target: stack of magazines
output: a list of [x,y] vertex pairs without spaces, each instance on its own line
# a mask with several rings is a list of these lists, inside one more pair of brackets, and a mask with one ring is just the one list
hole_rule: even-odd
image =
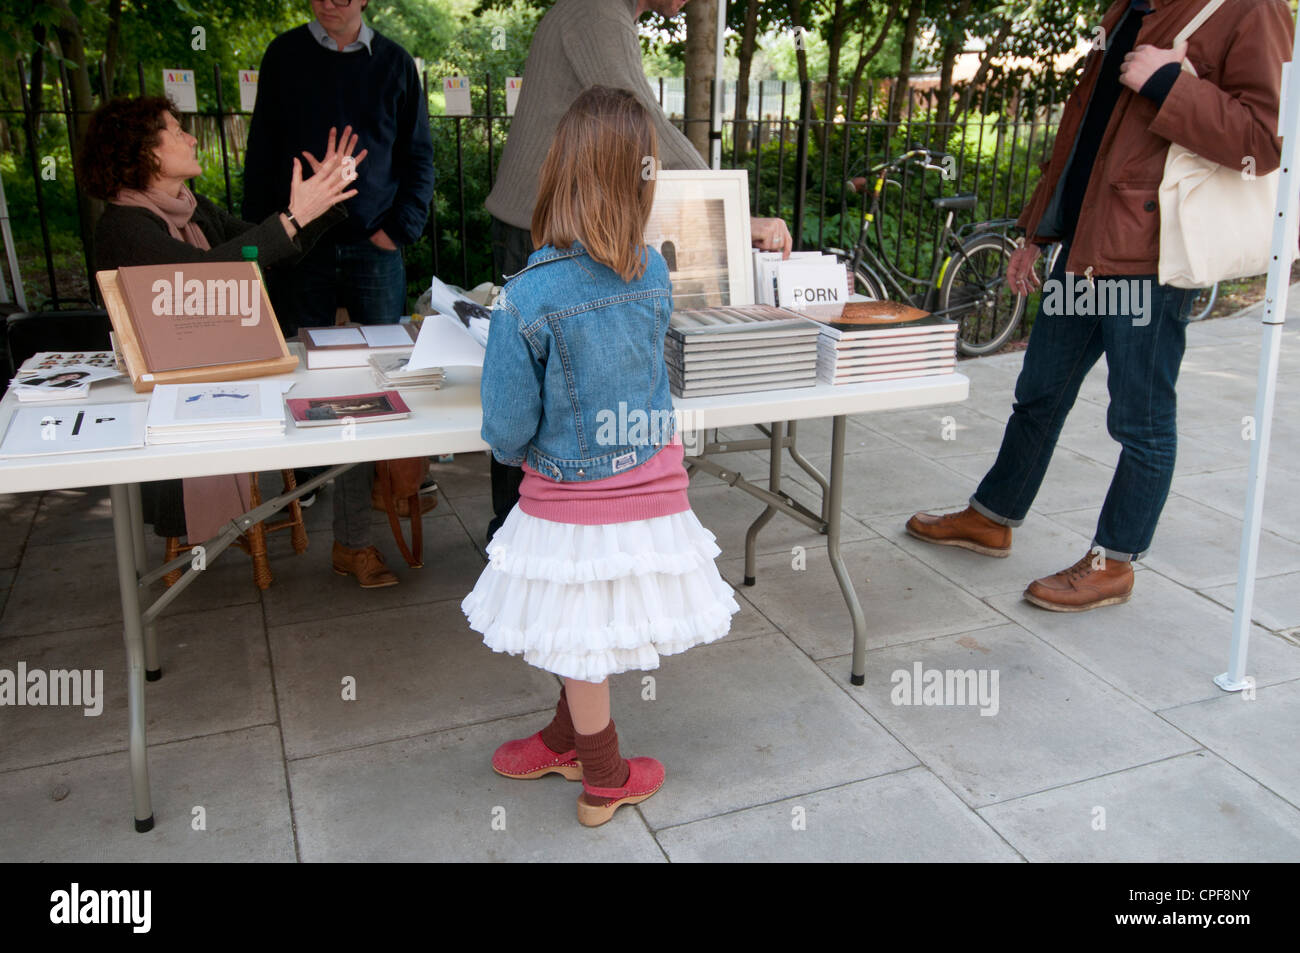
[[833,384],[891,380],[952,373],[955,368],[957,323],[907,306],[888,302],[858,302],[845,305],[841,313],[833,317],[817,316],[821,332],[818,349],[818,379]]
[[370,357],[369,362],[373,378],[378,386],[385,389],[393,388],[435,390],[442,387],[445,376],[442,367],[409,368],[410,354],[404,355],[375,355]]
[[793,311],[757,304],[743,307],[716,307],[674,313],[671,317],[665,351],[671,390],[675,396],[688,397],[815,386],[817,381],[819,326]]
[[62,401],[82,399],[89,395],[90,385],[96,381],[122,376],[115,365],[113,351],[84,351],[80,352],[39,352],[24,362],[11,382],[10,387],[19,401]]
[[177,385],[156,385],[149,399],[145,438],[148,444],[173,444],[284,435],[285,431],[283,389],[281,382],[247,381]]

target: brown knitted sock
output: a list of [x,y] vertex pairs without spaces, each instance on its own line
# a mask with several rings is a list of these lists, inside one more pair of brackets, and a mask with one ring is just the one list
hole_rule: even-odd
[[[630,768],[627,761],[620,756],[615,724],[612,720],[599,732],[589,735],[575,733],[576,757],[583,765],[583,786],[606,787],[620,787],[626,783],[630,775]],[[585,791],[581,796],[588,804],[601,805],[608,803],[612,799],[595,797]]]
[[560,754],[573,750],[575,746],[575,733],[568,706],[565,690],[562,685],[560,696],[552,722],[542,729],[541,736],[542,741],[551,751]]

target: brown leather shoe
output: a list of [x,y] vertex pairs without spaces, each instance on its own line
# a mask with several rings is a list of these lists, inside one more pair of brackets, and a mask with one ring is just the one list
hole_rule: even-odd
[[1134,574],[1131,562],[1101,559],[1102,569],[1093,569],[1094,555],[1090,552],[1074,565],[1053,575],[1036,580],[1025,591],[1024,598],[1033,604],[1052,611],[1067,612],[1080,612],[1099,607],[1124,603],[1129,600],[1134,584]]
[[378,588],[397,585],[400,581],[386,566],[380,552],[373,546],[355,549],[345,548],[336,540],[333,545],[332,558],[334,573],[341,575],[352,575],[356,576],[362,588]]
[[994,522],[969,506],[965,510],[955,513],[940,515],[917,513],[906,524],[907,531],[911,536],[934,544],[961,547],[984,555],[1002,558],[1011,554],[1012,528]]

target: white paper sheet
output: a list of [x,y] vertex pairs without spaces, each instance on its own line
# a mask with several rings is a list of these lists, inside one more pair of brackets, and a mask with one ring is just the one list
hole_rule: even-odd
[[424,319],[407,367],[412,370],[420,368],[465,366],[482,367],[486,350],[470,333],[458,318],[443,314],[432,314]]
[[405,327],[399,324],[389,325],[369,325],[361,329],[362,333],[367,344],[372,347],[412,346],[412,340],[409,333]]
[[366,339],[358,328],[310,328],[308,332],[313,343],[319,346],[336,346],[343,345],[366,346]]

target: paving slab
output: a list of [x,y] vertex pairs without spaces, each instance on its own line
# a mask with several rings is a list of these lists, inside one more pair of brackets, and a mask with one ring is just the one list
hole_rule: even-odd
[[1046,515],[1031,511],[1023,525],[1013,530],[1012,553],[1006,557],[987,557],[962,548],[935,544],[916,539],[907,533],[905,527],[911,513],[868,519],[868,526],[960,587],[981,598],[997,593],[1022,592],[1031,581],[1070,565],[1089,549],[1090,538],[1061,526]]
[[[96,539],[111,540],[113,533],[111,508],[108,487],[94,487],[85,489],[52,490],[43,493],[32,526],[28,542],[38,545]],[[152,534],[152,529],[146,527],[146,538]],[[109,542],[110,553],[113,545]]]
[[[1031,508],[1050,515],[1094,503],[1099,508],[1106,495],[1114,474],[1113,466],[1107,466],[1058,445],[1054,453],[1046,474]],[[995,444],[989,451],[952,457],[944,460],[943,464],[957,474],[967,488],[967,498],[973,494],[986,474],[996,462],[999,445]],[[1094,527],[1086,531],[1090,540]]]
[[0,862],[193,862],[216,863],[291,862],[295,859],[293,823],[278,733],[274,727],[267,726],[149,747],[149,763],[155,828],[141,835],[134,830],[127,754],[123,752],[0,774]]
[[581,827],[575,814],[580,785],[553,774],[533,781],[513,780],[494,774],[490,755],[502,742],[536,731],[534,716],[471,726],[289,762],[296,827],[302,860],[314,862],[542,862],[663,862],[663,854],[635,807],[620,809],[609,823],[593,829]]
[[[276,690],[287,758],[292,759],[525,713],[553,709],[559,692],[556,678],[507,655],[491,652],[467,626],[457,599],[440,603],[379,609],[360,615],[312,620],[268,629],[276,673]],[[345,698],[344,680],[351,677],[354,699]]]
[[[889,438],[872,425],[885,414],[862,414],[848,417],[846,423],[845,454],[872,452],[897,445]],[[802,455],[830,454],[833,422],[831,418],[797,420],[796,437],[796,447]],[[768,439],[756,426],[740,426],[719,431],[719,438],[731,441],[758,439]],[[765,450],[751,452],[766,468],[767,454]]]
[[665,660],[653,677],[653,700],[646,699],[645,675],[617,676],[611,682],[612,712],[624,757],[650,755],[664,763],[668,779],[659,793],[638,807],[654,830],[915,766],[917,760],[846,696],[839,686],[781,635],[704,645]]
[[[1279,632],[1300,627],[1300,573],[1290,573],[1256,580],[1252,612],[1253,621],[1269,629]],[[1204,594],[1231,610],[1235,608],[1238,585],[1234,583],[1205,590]]]
[[[269,658],[259,606],[249,605],[169,616],[159,622],[158,636],[163,678],[145,685],[146,726],[150,743],[159,743],[273,723],[276,719]],[[91,693],[103,692],[92,704],[66,705],[0,707],[0,735],[6,739],[0,750],[0,772],[127,749],[129,723],[126,659],[120,623],[0,640],[0,668],[16,673],[21,662],[28,673],[67,670],[89,671]]]
[[[1136,572],[1134,594],[1128,603],[1083,613],[1059,613],[1046,611],[1010,594],[989,599],[991,605],[1104,681],[1151,710],[1160,710],[1198,700],[1218,697],[1222,692],[1211,680],[1227,668],[1232,625],[1231,612],[1148,569]],[[1257,627],[1251,627],[1251,670],[1262,684],[1271,684],[1300,677],[1300,647]]]
[[40,500],[41,493],[0,494],[0,569],[7,569],[16,567],[21,559]]
[[[6,610],[0,638],[100,625],[121,620],[122,616],[113,546],[105,540],[88,540],[54,545],[33,545],[26,550]],[[207,610],[259,602],[260,594],[253,581],[251,561],[239,551],[231,548],[209,566],[164,612],[163,619],[172,614]],[[160,582],[151,588],[154,599],[165,590]],[[155,566],[161,562],[161,552],[152,556]]]
[[[1234,582],[1237,576],[1242,528],[1242,522],[1219,511],[1172,492],[1161,515],[1150,550],[1140,563],[1192,589],[1206,589]],[[1265,530],[1261,533],[1257,574],[1260,578],[1300,570],[1300,545]],[[1053,519],[1078,532],[1094,533],[1100,501],[1096,508],[1056,513]]]
[[16,570],[12,569],[0,570],[0,636],[4,631],[3,626],[4,610],[8,600],[14,579],[16,575]]
[[938,459],[987,450],[999,446],[1005,427],[1005,420],[997,420],[959,404],[914,411],[897,411],[873,416],[871,426],[898,443],[920,453],[928,459]]
[[471,590],[483,567],[483,558],[448,510],[442,517],[424,520],[424,568],[410,569],[398,551],[391,532],[384,526],[375,526],[373,540],[391,570],[399,577],[399,585],[378,589],[362,590],[354,577],[336,575],[331,568],[329,545],[313,546],[301,556],[274,564],[275,582],[264,594],[267,623],[271,626],[369,613],[409,605],[461,598]]
[[[1165,758],[1198,748],[1198,744],[1017,625],[1006,626],[885,648],[868,653],[865,686],[844,689],[969,805],[984,806]],[[945,697],[912,693],[919,665],[922,686],[935,677],[926,672],[953,673],[953,692]],[[956,693],[958,672],[984,678],[985,695],[975,703]],[[825,659],[819,663],[829,674],[844,663]]]
[[[1249,693],[1222,693],[1213,700],[1191,704],[1162,712],[1163,717],[1243,772],[1295,806],[1300,807],[1300,760],[1295,757],[1295,727],[1300,716],[1300,682],[1292,681],[1282,684],[1257,688],[1252,699]],[[1248,672],[1255,672],[1253,663],[1247,666]]]
[[[1249,468],[1242,466],[1207,474],[1191,475],[1176,475],[1172,491],[1184,497],[1206,505],[1237,520],[1244,519],[1246,495],[1249,478]],[[1293,541],[1300,541],[1300,499],[1294,490],[1300,483],[1300,473],[1281,466],[1270,465],[1265,490],[1262,526],[1273,533]]]
[[854,783],[660,831],[657,838],[672,861],[745,863],[758,859],[790,862],[897,863],[1013,862],[1020,859],[1014,850],[925,768],[915,768],[869,780]]
[[449,498],[490,495],[490,461],[487,451],[456,454],[450,463],[431,463],[431,472],[438,483],[440,491]]
[[978,813],[1031,862],[1061,863],[1201,863],[1294,862],[1300,859],[1300,812],[1213,754],[1199,751],[988,807]]
[[[766,509],[766,504],[741,490],[723,485],[705,487],[691,487],[689,495],[692,509],[702,524],[714,534],[723,554],[720,558],[743,557],[746,534],[750,526]],[[799,521],[777,513],[760,532],[757,539],[757,553],[791,553],[795,547],[825,549],[828,538]],[[841,540],[845,542],[875,537],[876,533],[846,514],[841,521]],[[801,485],[791,486],[792,481],[783,480],[783,489],[813,512],[820,512],[819,497]],[[766,489],[766,480],[760,484]]]
[[[872,453],[846,457],[842,512],[861,520],[908,511],[913,512],[930,507],[958,508],[967,502],[975,484],[945,465],[958,457],[939,462],[932,461],[916,451],[901,446]],[[809,462],[825,475],[830,471],[830,455],[809,455]],[[816,491],[816,483],[806,474],[792,470],[792,478],[811,491]]]
[[[842,545],[841,552],[867,619],[868,647],[875,648],[999,624],[1005,618],[891,542],[880,539]],[[853,633],[849,612],[824,551],[809,549],[805,555],[805,570],[793,569],[790,554],[758,557],[756,586],[743,588],[744,559],[718,560],[724,577],[810,657],[819,659],[851,653]]]

